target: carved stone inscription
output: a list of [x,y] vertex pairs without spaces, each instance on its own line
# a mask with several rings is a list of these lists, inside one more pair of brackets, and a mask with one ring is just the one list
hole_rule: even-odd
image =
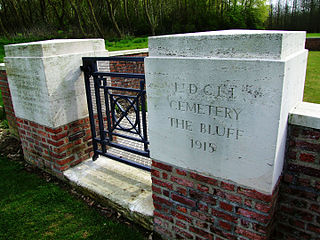
[[[180,166],[224,177],[232,175],[236,178],[242,178],[253,169],[252,177],[262,176],[273,163],[278,129],[276,124],[279,120],[280,107],[283,73],[277,63],[248,61],[199,59],[150,59],[146,62],[148,70],[146,77],[147,81],[148,109],[150,144],[151,157],[160,160]],[[242,168],[240,172],[238,168]]]
[[[209,97],[218,101],[221,99],[232,103],[237,97],[237,86],[229,86],[225,84],[209,84],[201,85],[194,83],[180,83],[174,82],[172,88],[169,92],[173,92],[172,96],[169,101],[169,108],[174,112],[190,114],[204,118],[202,117],[209,119],[210,123],[205,123],[201,121],[195,121],[185,118],[183,119],[172,116],[168,116],[168,123],[170,127],[175,130],[182,130],[190,132],[197,132],[199,137],[203,135],[211,136],[217,139],[221,137],[229,139],[238,140],[242,137],[245,131],[243,129],[232,127],[232,125],[220,124],[215,119],[226,119],[234,121],[239,121],[240,116],[242,109],[233,106],[219,105],[213,105],[208,102],[202,103],[193,101],[179,100],[179,95],[190,95],[190,99],[195,95],[209,96]],[[215,142],[198,139],[191,137],[188,146],[192,150],[200,150],[207,153],[212,154],[217,151],[217,146]]]

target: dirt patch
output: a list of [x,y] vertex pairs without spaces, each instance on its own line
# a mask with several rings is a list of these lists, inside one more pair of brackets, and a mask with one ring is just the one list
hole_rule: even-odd
[[9,131],[11,130],[5,129],[1,129],[0,127],[0,156],[6,157],[7,158],[11,160],[18,161],[22,161],[23,159],[23,153],[20,140]]

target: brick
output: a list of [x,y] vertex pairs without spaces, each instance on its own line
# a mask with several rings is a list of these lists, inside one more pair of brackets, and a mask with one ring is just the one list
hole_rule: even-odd
[[177,206],[177,210],[183,213],[187,213],[187,208],[181,206]]
[[167,183],[159,180],[155,178],[152,178],[152,183],[163,187],[167,188],[171,190],[173,189],[173,185],[171,183]]
[[152,166],[166,171],[171,172],[172,172],[172,166],[167,165],[159,162],[153,161],[152,162]]
[[256,203],[255,208],[256,209],[262,212],[266,213],[270,212],[271,208],[271,206],[269,205],[258,203]]
[[320,144],[317,144],[304,141],[296,141],[295,144],[295,146],[304,150],[316,152],[319,152],[320,150]]
[[304,162],[314,162],[315,160],[315,156],[313,154],[305,153],[301,153],[300,156],[300,160]]
[[225,200],[226,199],[232,202],[240,203],[242,202],[242,198],[239,196],[238,196],[231,194],[227,194],[226,192],[225,196]]
[[197,184],[197,188],[199,191],[208,193],[209,192],[209,188],[206,186],[199,184]]
[[173,230],[177,233],[181,235],[182,235],[180,239],[193,239],[193,235],[192,235],[189,233],[180,229],[181,228],[174,227]]
[[152,187],[152,191],[160,194],[162,193],[161,188],[157,187],[153,185]]
[[187,189],[186,189],[182,187],[177,187],[176,191],[178,191],[176,192],[182,195],[187,196]]
[[313,224],[308,224],[307,226],[307,230],[320,234],[320,227],[319,226],[311,225]]
[[68,132],[62,132],[64,133],[53,135],[51,135],[51,138],[56,141],[57,141],[67,136],[68,134]]
[[231,240],[238,240],[238,237],[237,237],[233,234],[227,232],[227,231],[219,229],[213,225],[210,226],[210,231],[213,233],[218,235],[226,239]]
[[294,178],[294,176],[290,174],[284,174],[284,179],[283,177],[284,181],[284,182],[291,183],[293,182]]
[[235,187],[233,184],[230,184],[225,182],[221,182],[221,188],[223,188],[227,190],[234,191]]
[[172,237],[172,233],[167,229],[165,229],[161,227],[158,225],[155,226],[155,231],[161,234],[170,238]]
[[216,205],[216,199],[210,195],[203,193],[197,192],[193,190],[189,190],[189,194],[192,199],[196,199],[198,201],[202,201],[209,204],[214,205]]
[[305,138],[306,137],[310,139],[312,139],[319,140],[320,138],[320,133],[319,131],[311,130],[303,130],[302,132],[302,136],[303,134]]
[[49,139],[48,138],[47,143],[48,143],[54,146],[58,147],[64,144],[64,141],[63,140],[56,142]]
[[45,127],[45,131],[56,134],[61,132],[63,130],[62,127],[54,128]]
[[162,173],[162,178],[166,180],[168,179],[168,174],[165,172]]
[[196,202],[193,200],[191,200],[185,197],[174,194],[172,194],[172,198],[173,200],[181,203],[191,207],[195,207],[196,206]]
[[237,217],[231,215],[217,210],[216,209],[212,209],[212,214],[218,218],[219,218],[223,219],[227,221],[236,223],[237,221]]
[[311,203],[310,210],[316,212],[320,214],[320,205],[312,204]]
[[214,239],[212,234],[208,233],[209,232],[204,231],[201,229],[190,226],[189,229],[190,231],[195,233],[205,238],[206,239]]
[[154,216],[156,216],[168,221],[173,222],[173,218],[171,216],[167,216],[162,214],[157,211],[154,211]]
[[265,236],[263,236],[249,231],[241,228],[239,227],[236,228],[236,233],[238,233],[238,234],[248,238],[252,240],[265,240],[268,238]]
[[193,187],[193,182],[192,182],[188,180],[177,177],[171,176],[171,179],[170,180],[179,184],[183,186],[189,187]]
[[54,150],[53,151],[57,153],[61,153],[72,147],[73,145],[74,144],[70,143],[68,144],[67,144],[63,146],[57,147],[59,148],[54,148]]
[[68,163],[69,163],[75,159],[75,157],[73,156],[71,156],[67,158],[62,160],[56,160],[56,162],[57,164],[62,166]]
[[256,191],[256,190],[247,189],[240,187],[239,187],[237,191],[239,194],[256,199],[267,202],[271,202],[272,201],[272,197],[271,195],[267,195]]
[[207,205],[205,204],[200,203],[198,204],[198,208],[200,211],[207,212],[208,212],[208,208],[209,209]]
[[320,176],[320,171],[317,169],[311,167],[307,167],[294,164],[288,164],[287,170],[290,171],[298,173],[303,174],[310,176],[319,178]]
[[203,176],[196,173],[191,172],[190,175],[190,177],[198,181],[199,181],[213,185],[218,186],[218,183],[220,183],[216,180],[215,179]]
[[187,174],[187,172],[183,170],[177,169],[176,168],[176,173],[179,175],[186,176]]
[[190,223],[192,222],[192,218],[191,218],[187,216],[174,211],[171,211],[171,215],[181,220],[183,220]]
[[232,212],[233,210],[233,206],[229,204],[224,202],[220,202],[220,208],[224,209],[224,210]]
[[151,170],[151,175],[159,178],[160,176],[160,172],[158,170],[152,169]]
[[168,206],[172,206],[173,204],[171,201],[163,198],[154,194],[153,193],[152,197],[154,201],[164,204]]
[[231,231],[232,229],[232,225],[228,223],[223,221],[219,221],[219,226],[224,229],[228,231]]
[[270,216],[265,215],[261,214],[248,210],[241,208],[240,207],[237,211],[238,214],[242,216],[247,217],[247,218],[255,220],[265,224],[269,222],[270,218]]
[[203,221],[205,221],[209,222],[214,223],[214,218],[211,217],[205,214],[194,211],[190,211],[192,212],[190,214],[195,217]]
[[175,223],[176,225],[182,228],[186,228],[187,227],[187,223],[186,225],[185,223],[178,220],[176,220]]

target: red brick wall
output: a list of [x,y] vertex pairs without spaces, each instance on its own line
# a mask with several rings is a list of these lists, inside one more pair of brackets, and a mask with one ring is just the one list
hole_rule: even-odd
[[290,125],[289,134],[289,145],[283,175],[283,180],[280,189],[279,209],[277,213],[278,217],[277,232],[277,239],[290,239],[294,240],[309,239],[320,239],[320,130],[298,126]]
[[166,238],[177,239],[253,239],[251,240],[268,239],[273,227],[274,206],[277,199],[277,188],[273,195],[266,195],[250,189],[244,188],[233,183],[198,174],[194,172],[164,164],[153,160],[152,169],[152,183],[154,206],[155,206],[154,217],[155,230]]
[[12,103],[10,89],[9,90],[9,85],[7,79],[6,71],[2,70],[0,70],[0,87],[3,100],[4,104],[5,111],[6,113],[6,117],[10,126],[14,131],[12,132],[16,133],[18,132],[17,129],[16,119],[15,114]]
[[84,118],[56,128],[52,128],[40,125],[36,123],[23,119],[17,119],[18,123],[19,133],[21,140],[25,159],[32,164],[50,172],[58,177],[62,177],[62,171],[83,161],[91,157],[92,155],[92,144],[89,118]]
[[[133,73],[140,73],[144,74],[144,63],[142,62],[137,62],[117,61],[110,61],[110,72],[114,72]],[[133,88],[137,89],[140,88],[140,81],[139,79],[121,78],[111,78],[112,84],[112,86],[123,87]],[[141,53],[139,54],[125,55],[125,57],[147,57],[149,53]]]

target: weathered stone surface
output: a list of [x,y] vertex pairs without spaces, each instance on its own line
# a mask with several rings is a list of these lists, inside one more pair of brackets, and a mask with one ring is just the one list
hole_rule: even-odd
[[286,129],[289,110],[302,100],[307,54],[304,48],[304,32],[267,31],[237,31],[233,30],[193,34],[153,37],[149,39],[150,57],[146,59],[146,75],[148,103],[150,145],[151,157],[162,162],[230,180],[265,193],[271,193],[277,181],[282,169],[286,138]]
[[85,93],[83,74],[80,69],[82,62],[82,57],[87,56],[107,56],[103,39],[89,39],[85,40],[73,39],[67,40],[53,40],[22,44],[17,44],[5,46],[6,56],[5,61],[14,109],[17,117],[33,121],[46,126],[55,127],[83,118],[88,115]]
[[290,112],[290,115],[289,122],[294,125],[297,125],[316,129],[320,129],[320,104],[311,103],[307,102],[303,102],[299,104]]
[[129,219],[137,222],[148,229],[152,229],[152,219],[154,207],[153,208],[151,185],[151,178],[150,173],[110,159],[100,156],[96,161],[88,160],[80,164],[73,168],[69,169],[64,172],[64,176],[73,184],[88,191],[101,200],[116,209]]

